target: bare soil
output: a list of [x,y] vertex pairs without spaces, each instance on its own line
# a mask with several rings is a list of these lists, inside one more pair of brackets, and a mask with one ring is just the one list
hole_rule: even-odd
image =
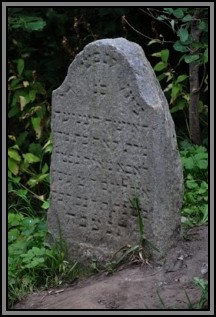
[[150,262],[149,264],[124,266],[120,268],[112,274],[101,273],[78,281],[70,285],[61,285],[61,287],[30,294],[20,302],[15,305],[13,309],[25,310],[32,309],[38,310],[43,309],[51,310],[58,309],[83,310],[81,309],[94,310],[119,310],[130,309],[135,310],[158,309],[189,309],[189,304],[186,293],[193,304],[200,300],[201,292],[194,282],[192,278],[197,277],[208,279],[207,264],[208,266],[208,227],[199,227],[188,230],[187,235],[188,239],[181,238],[178,243],[171,249],[162,265]]

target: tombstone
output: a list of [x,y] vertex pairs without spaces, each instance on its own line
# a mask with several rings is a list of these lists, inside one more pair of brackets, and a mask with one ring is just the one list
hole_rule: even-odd
[[52,127],[53,149],[51,164],[51,205],[48,215],[48,227],[54,238],[62,238],[67,242],[70,259],[76,259],[84,263],[94,259],[105,261],[123,246],[139,244],[139,229],[136,212],[131,206],[130,201],[135,195],[139,196],[146,239],[150,240],[164,256],[173,242],[180,226],[180,211],[183,193],[183,178],[174,125],[167,102],[154,73],[140,46],[123,38],[98,40],[87,45],[82,52],[78,54],[68,69],[68,73],[62,85],[52,93]]

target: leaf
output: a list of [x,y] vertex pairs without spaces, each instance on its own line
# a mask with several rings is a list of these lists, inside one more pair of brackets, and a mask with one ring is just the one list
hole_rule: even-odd
[[199,55],[197,54],[192,54],[190,55],[186,55],[184,58],[184,59],[186,63],[190,63],[199,59]]
[[17,139],[17,142],[15,142],[19,145],[17,146],[21,146],[25,140],[28,134],[28,133],[29,132],[25,131],[21,133]]
[[41,118],[39,117],[32,117],[31,120],[34,130],[36,134],[36,138],[39,139],[41,136],[42,131],[41,124]]
[[147,44],[148,46],[153,44],[156,43],[161,43],[161,40],[157,39],[154,39],[152,40]]
[[157,20],[160,21],[166,20],[168,18],[164,15],[161,15],[157,17]]
[[28,154],[23,154],[23,157],[25,162],[30,164],[35,163],[40,161],[40,158],[37,156],[31,153],[26,153]]
[[176,51],[183,52],[188,52],[189,51],[187,47],[183,45],[180,41],[176,41],[173,46],[173,47]]
[[24,67],[24,59],[18,59],[17,62],[17,70],[19,75],[21,75],[23,73]]
[[191,170],[194,168],[194,162],[192,158],[190,157],[187,158],[183,157],[182,159],[183,165],[186,169]]
[[157,63],[154,67],[155,72],[156,71],[160,71],[166,68],[167,67],[167,63],[161,62]]
[[180,100],[177,104],[177,105],[171,108],[170,111],[172,113],[174,113],[180,110],[183,110],[186,106],[186,102],[184,100]]
[[19,107],[16,105],[12,107],[8,113],[8,118],[11,118],[17,115],[20,111]]
[[11,227],[21,225],[19,224],[23,221],[23,217],[24,218],[22,214],[17,214],[9,212],[8,216],[8,220],[9,228]]
[[198,187],[198,184],[193,180],[187,180],[186,183],[187,188],[192,189],[194,189]]
[[183,18],[184,17],[184,13],[182,9],[180,8],[177,9],[173,11],[173,15],[177,18]]
[[165,49],[161,51],[161,56],[162,62],[167,63],[169,56],[169,50],[167,49]]
[[20,108],[22,112],[24,108],[27,103],[27,101],[25,97],[23,96],[19,96],[20,104]]
[[207,63],[208,61],[208,48],[206,48],[204,52],[204,63]]
[[157,57],[161,57],[161,52],[162,51],[151,54],[151,56]]
[[19,237],[20,233],[20,231],[16,228],[11,229],[8,233],[8,242],[10,243],[17,239]]
[[34,18],[39,20],[35,21],[33,21],[27,22],[25,26],[26,30],[31,31],[39,31],[43,29],[46,25],[46,22],[39,18]]
[[178,83],[184,81],[187,77],[188,79],[188,75],[182,75],[178,76],[178,77],[176,81],[176,83]]
[[29,82],[27,81],[23,81],[23,85],[25,88],[29,86]]
[[201,31],[207,31],[208,30],[208,26],[206,22],[202,20],[200,22],[199,20],[198,27]]
[[16,84],[20,84],[20,78],[16,78],[14,75],[14,79],[13,79],[10,84],[10,88],[14,88],[18,85]]
[[36,91],[33,89],[32,88],[29,92],[29,101],[33,102],[35,99],[36,95]]
[[45,145],[44,145],[42,149],[44,150],[44,153],[51,153],[52,151],[52,144],[51,140],[48,140]]
[[182,20],[182,22],[188,22],[192,20],[192,16],[189,14],[185,16],[184,16]]
[[40,144],[38,143],[31,143],[29,146],[29,147],[28,151],[33,154],[41,158],[42,160],[42,148]]
[[169,14],[172,14],[173,13],[173,9],[171,8],[164,8],[163,11]]
[[12,158],[8,157],[8,167],[12,174],[17,175],[18,175],[19,170],[19,166],[17,162],[18,161],[13,160]]
[[189,37],[188,30],[185,28],[181,28],[177,33],[180,38],[180,41],[184,43],[185,42],[188,40],[188,35]]
[[173,84],[171,92],[172,101],[174,101],[177,97],[179,94],[180,91],[181,93],[181,86],[179,84],[175,85],[177,84]]
[[207,170],[208,166],[208,161],[206,160],[199,160],[197,164],[199,168],[200,169]]
[[8,156],[14,160],[18,162],[22,161],[21,160],[21,158],[17,150],[13,149],[14,148],[9,148],[8,151]]
[[44,202],[41,207],[46,210],[47,209],[49,209],[50,205],[49,201],[44,201]]
[[173,30],[174,32],[175,30],[175,20],[171,20],[170,23]]
[[167,76],[163,73],[157,76],[158,81],[164,80],[163,79]]
[[46,162],[42,168],[42,172],[43,174],[47,172],[49,169],[48,165]]

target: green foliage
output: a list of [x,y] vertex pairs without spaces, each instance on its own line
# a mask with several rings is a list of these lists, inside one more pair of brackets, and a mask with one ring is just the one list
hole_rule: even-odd
[[19,28],[29,32],[36,31],[41,31],[46,26],[46,22],[41,18],[39,17],[20,16],[16,17],[9,17],[8,21],[8,25],[9,29],[19,29]]
[[26,217],[19,213],[9,212],[8,217],[8,278],[9,300],[10,307],[15,302],[23,297],[23,295],[40,286],[45,286],[58,285],[67,279],[67,282],[74,279],[76,263],[72,265],[70,262],[66,261],[67,253],[67,249],[65,245],[62,241],[57,241],[52,248],[44,241],[47,234],[47,228],[46,223],[44,220],[37,217]]
[[208,309],[208,281],[198,277],[194,277],[194,283],[200,288],[201,292],[201,297],[198,303],[195,304],[195,309]]
[[193,145],[186,140],[180,143],[180,151],[184,172],[184,183],[185,185],[184,202],[182,210],[182,215],[186,220],[186,225],[190,226],[207,224],[208,222],[208,162],[208,156],[207,149],[202,146]]
[[[10,71],[11,75],[8,81],[9,85],[8,108],[8,116],[10,120],[8,140],[9,138],[8,159],[8,175],[9,203],[15,200],[17,194],[17,200],[20,196],[17,191],[22,187],[28,191],[23,195],[31,199],[32,195],[38,199],[38,205],[37,209],[41,209],[41,203],[48,199],[49,191],[49,163],[52,146],[50,138],[50,109],[49,104],[46,99],[46,92],[41,82],[37,81],[36,73],[25,69],[25,62],[21,57],[10,64]],[[34,192],[32,193],[32,188]]]
[[[171,8],[163,8],[163,14],[158,16],[157,19],[161,21],[165,21],[169,23],[174,31],[179,39],[175,41],[173,47],[177,52],[186,53],[181,56],[179,63],[183,60],[188,63],[195,61],[199,64],[208,63],[208,43],[207,36],[204,35],[208,33],[208,8],[200,8],[199,18],[195,16],[197,8],[179,8],[175,9]],[[193,39],[189,32],[192,23],[197,23],[198,28],[204,33],[202,36],[201,41],[198,43]]]

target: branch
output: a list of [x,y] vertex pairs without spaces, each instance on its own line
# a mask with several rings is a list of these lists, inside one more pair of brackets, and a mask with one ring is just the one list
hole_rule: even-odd
[[[131,28],[132,29],[137,33],[146,38],[150,40],[156,40],[152,38],[151,38],[148,36],[135,29],[126,19],[125,16],[122,16],[122,20],[126,22]],[[162,43],[175,43],[172,41],[167,41],[163,40]]]

